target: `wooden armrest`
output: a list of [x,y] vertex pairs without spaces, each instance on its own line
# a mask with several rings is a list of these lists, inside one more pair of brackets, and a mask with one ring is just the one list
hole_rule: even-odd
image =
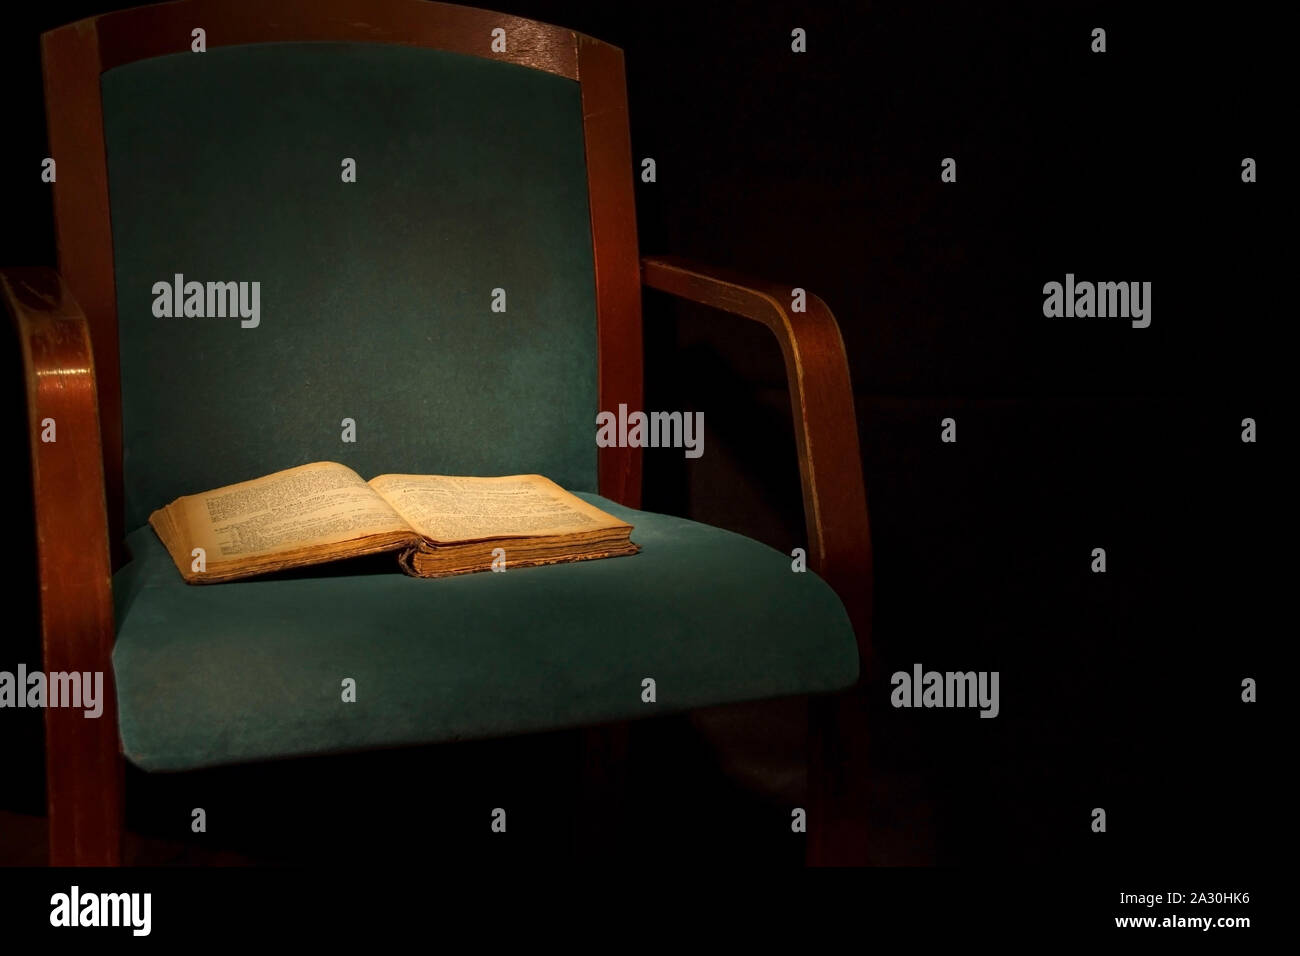
[[871,575],[871,544],[853,398],[845,349],[834,317],[823,301],[811,294],[806,296],[806,312],[791,311],[791,287],[746,278],[726,270],[704,266],[675,257],[643,257],[643,285],[765,324],[776,335],[784,357],[793,410],[811,567],[833,587],[846,606],[855,629],[864,669],[870,659]]
[[[116,703],[111,660],[114,632],[107,516],[97,394],[90,336],[86,319],[58,272],[47,268],[0,269],[0,299],[13,318],[19,339],[24,374],[30,439],[42,632],[43,668],[47,676],[55,672],[103,673],[102,714],[88,718],[83,707],[46,707],[45,716],[47,739],[47,793],[49,805],[67,817],[50,821],[53,865],[67,865],[75,842],[94,844],[105,822],[121,816],[119,799],[99,785],[111,773],[120,774]],[[82,846],[82,861],[116,863],[115,846]]]

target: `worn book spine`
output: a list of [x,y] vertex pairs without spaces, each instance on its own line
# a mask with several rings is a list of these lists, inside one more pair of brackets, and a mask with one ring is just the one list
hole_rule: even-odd
[[[639,545],[629,542],[627,546],[609,550],[572,556],[562,556],[542,558],[511,560],[508,564],[508,569],[514,569],[592,560],[632,555],[640,551]],[[428,573],[422,573],[414,568],[414,557],[421,549],[416,546],[405,549],[398,557],[398,562],[403,571],[410,576],[422,578],[440,578],[488,571],[493,570],[490,563],[480,567]]]

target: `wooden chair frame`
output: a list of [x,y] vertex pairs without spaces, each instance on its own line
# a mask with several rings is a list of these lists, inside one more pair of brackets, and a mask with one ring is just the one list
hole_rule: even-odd
[[[864,670],[869,659],[871,555],[866,503],[847,360],[835,319],[822,301],[811,295],[804,313],[790,310],[790,289],[670,258],[639,258],[623,51],[572,30],[473,8],[412,0],[261,0],[246,3],[183,0],[92,17],[42,35],[43,69],[50,148],[59,172],[53,186],[58,268],[0,269],[0,296],[13,317],[21,344],[30,429],[44,666],[47,671],[102,671],[106,702],[101,719],[88,721],[75,708],[46,710],[47,791],[51,865],[117,865],[122,859],[124,780],[111,657],[115,634],[111,573],[122,562],[122,423],[113,253],[100,83],[103,71],[145,58],[190,50],[191,30],[203,28],[208,47],[278,41],[384,42],[426,47],[503,60],[570,78],[580,83],[596,280],[599,408],[640,408],[643,390],[642,287],[655,289],[764,323],[780,342],[789,382],[812,567],[843,599],[856,629]],[[836,839],[822,815],[838,759],[823,703],[811,731],[809,858],[812,862],[860,860],[861,848]],[[632,508],[641,505],[641,449],[611,446],[598,449],[599,493]],[[507,52],[491,53],[492,30],[506,30]],[[57,442],[41,441],[42,421],[57,421]]]

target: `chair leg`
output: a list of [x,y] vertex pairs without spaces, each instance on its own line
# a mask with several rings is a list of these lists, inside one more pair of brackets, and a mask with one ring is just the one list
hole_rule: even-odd
[[861,866],[867,864],[868,838],[867,808],[869,792],[868,788],[866,722],[858,712],[859,694],[851,692],[842,695],[810,698],[809,703],[806,864],[810,866]]
[[585,728],[582,732],[582,777],[579,818],[576,829],[576,849],[579,862],[616,859],[625,845],[624,839],[629,786],[629,758],[630,726],[624,723]]
[[106,707],[99,718],[90,718],[78,709],[52,708],[46,709],[46,776],[50,866],[116,866],[121,864],[124,816],[124,766],[119,749],[115,708]]

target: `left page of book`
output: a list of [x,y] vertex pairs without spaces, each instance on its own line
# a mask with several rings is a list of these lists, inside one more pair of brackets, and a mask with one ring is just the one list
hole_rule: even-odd
[[317,462],[190,496],[184,496],[150,515],[150,521],[184,578],[191,583],[211,583],[405,547],[420,537],[355,471],[335,462]]

